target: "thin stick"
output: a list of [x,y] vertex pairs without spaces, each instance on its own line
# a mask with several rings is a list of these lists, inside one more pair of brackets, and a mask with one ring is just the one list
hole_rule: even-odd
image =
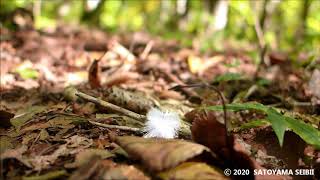
[[223,109],[224,115],[224,121],[226,129],[226,134],[229,135],[227,125],[227,114],[226,110],[225,99],[222,93],[215,87],[211,85],[203,83],[204,84],[197,84],[183,85],[185,86],[179,85],[175,86],[169,89],[171,90],[175,90],[183,88],[192,88],[197,87],[208,88],[213,90],[218,94],[220,99],[222,102]]
[[266,43],[264,39],[264,36],[263,31],[261,27],[257,17],[255,19],[254,29],[255,28],[256,35],[258,39],[258,43],[259,51],[260,61],[257,67],[256,71],[254,75],[254,80],[256,81],[258,77],[258,74],[261,69],[261,66],[267,62],[265,62],[265,58],[267,51],[267,47]]
[[97,122],[91,121],[89,119],[89,123],[102,127],[107,128],[117,129],[136,132],[141,132],[141,129],[139,128],[130,127],[126,126],[112,125],[105,124]]
[[128,116],[141,122],[145,122],[146,118],[146,116],[142,115],[136,113],[118,106],[113,104],[94,97],[81,92],[77,92],[74,94],[81,98],[85,100],[89,101],[101,106],[112,110],[123,114],[124,115]]
[[[233,142],[230,142],[229,139],[231,137],[228,130],[227,120],[227,113],[226,108],[224,95],[215,87],[209,84],[203,83],[201,84],[194,84],[183,86],[179,85],[172,88],[170,88],[170,90],[174,89],[189,88],[200,87],[204,88],[208,88],[215,91],[218,95],[222,103],[223,110],[224,116],[225,130],[226,136],[226,140],[227,146],[231,149],[233,149]],[[231,157],[231,154],[228,155]]]
[[154,43],[152,40],[148,42],[144,50],[140,56],[141,59],[145,60],[149,54],[152,49],[152,48],[154,44]]

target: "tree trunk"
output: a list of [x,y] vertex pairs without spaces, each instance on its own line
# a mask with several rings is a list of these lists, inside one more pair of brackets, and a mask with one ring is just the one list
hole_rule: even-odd
[[299,41],[299,42],[304,39],[306,27],[307,18],[308,16],[311,3],[311,1],[309,0],[304,0],[303,3],[303,5],[301,11],[300,20],[301,18],[301,23],[296,32],[296,36]]

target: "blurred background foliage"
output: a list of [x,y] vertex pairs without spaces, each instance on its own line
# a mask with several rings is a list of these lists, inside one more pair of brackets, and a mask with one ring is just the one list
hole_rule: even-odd
[[261,33],[260,43],[264,43],[270,50],[283,51],[294,53],[304,51],[311,53],[315,56],[319,55],[320,49],[320,0],[257,0],[253,1],[245,0],[159,0],[54,0],[1,0],[1,24],[7,27],[15,28],[15,23],[21,24],[16,14],[30,14],[30,18],[33,23],[34,27],[38,29],[54,27],[61,22],[75,24],[83,24],[89,26],[95,26],[103,29],[109,32],[120,33],[125,33],[137,31],[144,31],[164,37],[178,39],[184,46],[195,46],[204,51],[209,49],[218,51],[226,49],[225,43],[234,48],[256,47],[259,41],[258,34]]

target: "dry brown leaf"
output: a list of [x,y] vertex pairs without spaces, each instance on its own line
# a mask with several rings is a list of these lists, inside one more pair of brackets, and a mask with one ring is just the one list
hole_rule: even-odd
[[97,88],[101,87],[101,79],[100,75],[101,73],[101,69],[99,65],[99,60],[97,60],[95,59],[91,65],[89,69],[88,77],[89,83],[92,89],[93,88]]
[[[28,147],[24,145],[21,146],[21,147],[14,149],[8,149],[1,154],[0,158],[1,162],[7,159],[15,159],[19,161],[24,164],[24,165],[28,167],[32,167],[32,165],[28,162],[29,161],[22,156],[26,151],[27,151]],[[3,167],[5,167],[4,165]]]
[[102,177],[102,179],[115,180],[123,179],[130,180],[150,180],[150,178],[144,175],[145,174],[133,166],[124,165],[120,165],[113,168],[111,168],[104,173]]
[[93,175],[94,174],[98,171],[100,167],[101,157],[97,156],[93,156],[88,159],[88,162],[82,165],[78,170],[73,173],[69,179],[70,180],[85,180],[90,179]]
[[68,164],[65,166],[72,167],[78,167],[83,165],[89,162],[90,159],[94,156],[98,156],[102,159],[104,159],[109,158],[114,156],[115,155],[106,150],[98,149],[86,149],[80,152],[76,155],[75,162],[70,164]]
[[130,81],[135,80],[139,80],[137,79],[141,76],[137,73],[131,72],[118,72],[108,76],[105,80],[104,78],[103,84],[109,87],[116,86],[122,84],[128,83]]
[[144,138],[140,137],[128,136],[119,136],[115,138],[115,142],[121,146],[133,159],[141,160],[144,165],[148,168],[153,171],[159,171],[174,167],[182,162],[197,156],[201,154],[206,151],[211,152],[207,147],[187,141],[174,139],[169,140],[169,139]]
[[62,156],[66,156],[79,153],[80,152],[89,147],[93,144],[93,141],[90,139],[76,135],[75,135],[66,140],[67,142],[68,143],[59,146],[57,150],[55,150],[52,154],[28,158],[28,161],[36,171],[40,171],[40,170],[49,168],[51,164],[53,164],[58,158]]
[[108,45],[109,50],[117,54],[122,58],[120,59],[124,59],[131,63],[135,63],[136,58],[130,51],[115,40],[111,40]]
[[10,119],[14,117],[14,114],[4,110],[0,110],[0,120],[1,118],[0,123],[0,127],[7,128],[11,126]]
[[204,180],[225,180],[229,179],[229,178],[225,176],[221,170],[216,169],[204,163],[192,162],[185,162],[187,163],[183,163],[180,165],[167,171],[159,173],[158,175],[161,179],[168,180],[176,179],[183,180],[199,179]]

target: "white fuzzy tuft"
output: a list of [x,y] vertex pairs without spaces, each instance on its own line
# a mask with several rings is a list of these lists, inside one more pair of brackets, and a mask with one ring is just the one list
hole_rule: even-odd
[[151,137],[166,138],[168,139],[176,137],[179,129],[180,127],[180,119],[177,113],[168,111],[164,112],[156,108],[151,108],[147,114],[147,122],[146,122],[144,130],[146,133],[143,137],[149,138]]

